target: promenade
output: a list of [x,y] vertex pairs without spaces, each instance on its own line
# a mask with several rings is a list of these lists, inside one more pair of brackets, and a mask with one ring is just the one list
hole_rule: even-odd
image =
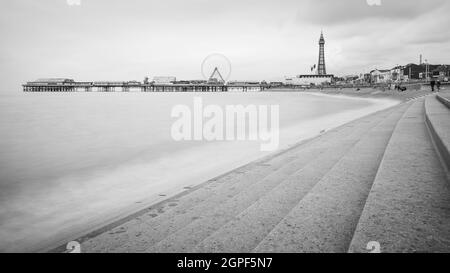
[[[450,108],[445,104],[450,97],[450,92],[441,92],[439,101],[435,95],[421,89],[397,94],[404,102],[397,106],[356,120],[274,155],[259,160],[216,178],[78,239],[83,252],[303,252],[367,252],[368,242],[379,242],[381,252],[450,252],[450,187],[448,175],[450,139]],[[357,96],[388,96],[375,90],[364,90]],[[62,246],[54,251],[64,251]]]

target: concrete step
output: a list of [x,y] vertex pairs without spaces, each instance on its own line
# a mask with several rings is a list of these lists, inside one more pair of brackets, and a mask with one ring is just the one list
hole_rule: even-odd
[[273,252],[277,253],[284,252],[346,252],[357,224],[383,155],[387,144],[398,121],[406,110],[412,104],[404,104],[364,135],[358,142],[320,181],[259,244],[253,251],[258,252]]
[[[425,114],[426,122],[428,127],[434,143],[438,151],[447,170],[450,170],[450,109],[446,107],[449,107],[450,107],[450,101],[447,100],[438,95],[436,97],[432,96],[427,96],[425,103]],[[442,103],[443,100],[449,102],[448,106],[444,104],[439,102],[439,97]]]
[[448,108],[450,108],[450,93],[448,92],[444,92],[446,93],[441,93],[436,95],[436,98],[443,104]]
[[[236,216],[242,211],[246,209],[250,206],[265,194],[281,183],[297,171],[307,165],[312,161],[316,164],[317,159],[324,160],[330,156],[322,151],[316,150],[303,157],[304,161],[299,164],[293,164],[284,170],[274,173],[266,179],[243,191],[235,197],[229,199],[223,204],[204,213],[200,214],[198,218],[187,226],[169,236],[157,245],[148,249],[149,252],[181,252],[190,251],[196,245]],[[348,149],[349,143],[340,146],[340,150]],[[333,157],[330,161],[337,160]]]
[[[339,165],[343,155],[349,151],[346,146],[342,152],[339,147],[328,151],[325,159],[319,159],[309,164],[287,179],[248,208],[224,226],[207,238],[193,249],[194,252],[251,252],[269,233],[302,199],[322,178],[334,166]],[[383,114],[383,119],[391,115],[388,112]],[[380,125],[372,124],[376,128]],[[379,120],[380,123],[384,121]]]
[[[256,162],[248,164],[234,171],[218,177],[176,196],[143,211],[139,215],[125,220],[110,228],[106,227],[85,239],[81,239],[83,249],[87,252],[126,252],[130,251],[137,252],[144,251],[148,246],[149,240],[145,235],[159,226],[170,222],[176,226],[174,219],[180,215],[184,215],[197,205],[206,202],[213,206],[221,203],[237,194],[245,188],[250,186],[262,180],[270,174],[276,171],[297,158],[294,156],[290,155],[291,151],[287,151],[282,157],[276,156],[270,156]],[[164,226],[162,234],[166,235],[168,231]],[[293,150],[302,149],[303,146],[293,148]]]
[[266,158],[233,171],[214,180],[206,183],[181,195],[169,199],[162,203],[145,210],[137,216],[130,217],[111,227],[106,227],[89,236],[80,239],[84,251],[89,252],[141,252],[173,233],[181,229],[197,219],[202,215],[233,198],[247,188],[251,188],[257,183],[264,181],[267,176],[296,160],[298,164],[305,161],[309,156],[317,154],[337,145],[339,141],[350,137],[366,130],[381,120],[385,114],[394,110],[390,109],[370,115],[330,131],[325,134],[308,141],[304,142],[278,154]]
[[282,183],[283,183],[293,175],[298,174],[300,169],[315,168],[321,167],[325,172],[333,166],[345,152],[353,146],[359,139],[364,134],[380,120],[378,118],[361,124],[346,133],[340,131],[339,136],[315,143],[317,145],[308,145],[307,149],[298,152],[298,156],[303,164],[293,164],[282,171],[275,173],[262,181],[245,190],[218,207],[199,215],[198,219],[187,226],[172,234],[154,246],[149,248],[147,252],[179,252],[194,251],[194,247],[206,238],[232,220],[243,211],[250,207],[262,197]]
[[376,242],[380,244],[382,252],[450,252],[450,201],[449,182],[441,165],[430,138],[424,119],[424,98],[415,102],[398,124],[388,145],[384,156],[349,248],[349,252],[368,252],[367,248],[368,242]]

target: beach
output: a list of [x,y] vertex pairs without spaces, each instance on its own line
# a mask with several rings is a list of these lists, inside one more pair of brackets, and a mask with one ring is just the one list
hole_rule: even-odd
[[171,108],[178,104],[191,105],[193,97],[202,97],[206,104],[226,105],[231,104],[280,105],[280,150],[363,116],[396,105],[399,100],[339,97],[301,93],[209,94],[179,93],[167,94],[117,93],[92,93],[48,94],[24,94],[1,98],[1,173],[0,250],[5,251],[35,251],[77,234],[81,234],[183,191],[269,154],[259,150],[259,143],[250,141],[214,142],[199,141],[177,142],[170,138],[170,127],[174,120],[170,115]]

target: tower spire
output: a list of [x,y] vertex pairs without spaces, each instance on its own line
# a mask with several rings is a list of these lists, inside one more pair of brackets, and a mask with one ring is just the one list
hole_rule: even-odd
[[323,33],[323,31],[321,31],[321,33],[319,43],[319,56],[317,74],[320,75],[326,75],[325,55],[324,51],[325,41]]

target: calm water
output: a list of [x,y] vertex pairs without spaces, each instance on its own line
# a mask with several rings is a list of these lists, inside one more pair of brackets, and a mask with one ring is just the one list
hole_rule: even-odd
[[[160,194],[170,195],[187,186],[192,186],[265,155],[257,142],[176,142],[171,139],[170,129],[175,119],[170,116],[172,107],[178,104],[192,105],[194,97],[200,94],[184,93],[31,93],[14,96],[0,96],[0,251],[33,250],[100,224],[114,216],[158,200]],[[296,93],[248,93],[242,94],[220,93],[201,93],[204,104],[215,104],[223,106],[229,104],[280,105],[281,148],[374,111],[393,105],[395,102],[343,98]]]

